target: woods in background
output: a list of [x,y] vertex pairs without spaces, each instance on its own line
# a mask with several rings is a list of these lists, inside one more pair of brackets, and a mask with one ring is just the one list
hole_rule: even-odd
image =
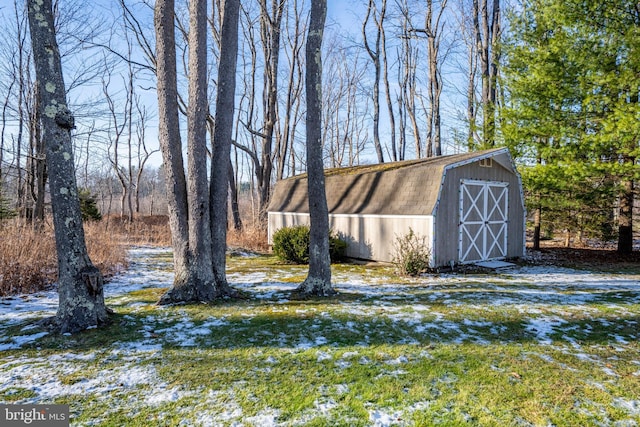
[[[326,168],[417,158],[504,145],[511,149],[522,173],[535,243],[546,236],[564,232],[568,239],[616,240],[621,252],[633,249],[633,207],[637,175],[638,121],[638,4],[627,0],[592,3],[528,0],[507,4],[498,0],[363,0],[348,7],[330,1],[323,45],[321,132],[322,163]],[[136,214],[166,214],[169,208],[165,187],[176,178],[161,171],[157,128],[161,117],[156,98],[158,66],[157,38],[153,25],[153,6],[141,1],[96,2],[91,9],[76,1],[54,2],[54,14],[70,109],[75,113],[76,127],[72,132],[78,184],[95,196],[101,211],[131,219]],[[229,155],[224,154],[229,180],[229,223],[239,230],[243,225],[262,226],[274,181],[308,171],[306,140],[305,51],[311,2],[301,0],[256,0],[243,3],[239,8],[237,69]],[[0,216],[18,215],[36,225],[44,219],[50,200],[37,90],[24,0],[14,0],[0,10],[5,36],[0,42],[0,120]],[[187,125],[192,99],[189,93],[190,60],[189,42],[193,27],[186,2],[175,3],[176,109],[174,131],[182,130],[184,146],[175,147],[187,161],[188,154],[210,158],[214,139],[222,43],[222,1],[208,1],[204,29],[207,54],[203,67],[208,83],[204,99],[207,124],[199,151],[187,149]]]

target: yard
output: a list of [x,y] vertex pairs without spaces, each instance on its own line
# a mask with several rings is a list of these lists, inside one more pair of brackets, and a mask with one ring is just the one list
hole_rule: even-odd
[[0,400],[5,403],[59,403],[71,405],[72,425],[323,426],[426,426],[430,425],[533,426],[635,426],[640,424],[640,268],[624,269],[625,273],[556,267],[539,264],[517,266],[496,272],[483,271],[425,276],[417,279],[399,278],[388,266],[334,265],[333,280],[339,296],[329,299],[294,301],[288,294],[306,275],[306,268],[279,264],[273,257],[239,254],[228,259],[228,277],[233,286],[245,292],[249,299],[209,305],[159,307],[154,304],[171,281],[170,253],[166,249],[138,248],[130,251],[130,269],[106,285],[107,304],[117,312],[112,327],[90,330],[75,336],[51,336],[33,324],[35,319],[53,314],[58,303],[55,291],[0,300]]

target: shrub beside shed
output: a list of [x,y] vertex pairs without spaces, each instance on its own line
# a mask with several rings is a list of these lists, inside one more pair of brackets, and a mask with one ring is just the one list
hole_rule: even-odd
[[[525,211],[521,180],[508,150],[503,148],[477,152],[374,165],[325,170],[325,181],[331,228],[347,241],[347,257],[390,262],[393,256],[393,244],[397,237],[406,235],[410,229],[420,236],[425,236],[430,244],[432,267],[519,257],[523,256],[525,248]],[[274,231],[283,227],[309,223],[307,175],[300,175],[277,182],[268,211],[268,234],[270,244]]]

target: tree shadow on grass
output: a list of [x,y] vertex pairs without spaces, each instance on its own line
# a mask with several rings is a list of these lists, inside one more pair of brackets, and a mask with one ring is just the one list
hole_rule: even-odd
[[[229,349],[263,347],[303,350],[318,347],[341,347],[404,344],[427,346],[435,343],[460,345],[465,344],[489,345],[536,343],[607,345],[638,341],[640,337],[640,314],[629,310],[619,315],[613,308],[594,313],[603,302],[638,299],[638,293],[613,291],[613,295],[603,291],[580,303],[576,300],[563,303],[561,299],[545,306],[546,297],[539,299],[534,311],[521,311],[522,306],[535,304],[530,300],[505,303],[506,294],[466,289],[461,296],[450,294],[440,300],[427,292],[405,298],[388,299],[355,293],[342,293],[330,298],[313,298],[302,301],[286,300],[277,292],[269,298],[217,302],[212,304],[178,305],[162,308],[154,306],[150,297],[116,302],[110,305],[116,312],[110,325],[69,336],[50,334],[15,350],[7,350],[8,354],[31,348],[46,350],[97,350],[149,348],[156,349]],[[38,327],[24,332],[24,323],[4,330],[5,337],[39,333]]]

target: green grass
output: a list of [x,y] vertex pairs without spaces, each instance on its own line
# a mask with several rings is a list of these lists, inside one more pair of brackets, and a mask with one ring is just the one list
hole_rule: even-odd
[[[283,289],[265,297],[203,305],[156,307],[162,288],[139,290],[107,301],[116,312],[111,326],[67,337],[49,335],[19,349],[4,351],[0,356],[0,400],[7,403],[52,402],[71,405],[72,425],[254,425],[363,426],[373,425],[446,426],[538,426],[636,425],[640,420],[640,287],[617,287],[607,282],[586,289],[564,283],[539,286],[527,280],[498,274],[399,278],[386,266],[335,265],[334,276],[340,295],[329,299],[289,300]],[[273,257],[229,258],[230,282],[251,295],[256,285],[273,283],[289,290],[304,276],[305,268],[280,264]],[[25,325],[0,328],[0,337],[34,334],[38,329],[21,330]],[[640,284],[640,276],[625,276],[625,280]],[[360,291],[354,282],[365,283],[369,292]]]

